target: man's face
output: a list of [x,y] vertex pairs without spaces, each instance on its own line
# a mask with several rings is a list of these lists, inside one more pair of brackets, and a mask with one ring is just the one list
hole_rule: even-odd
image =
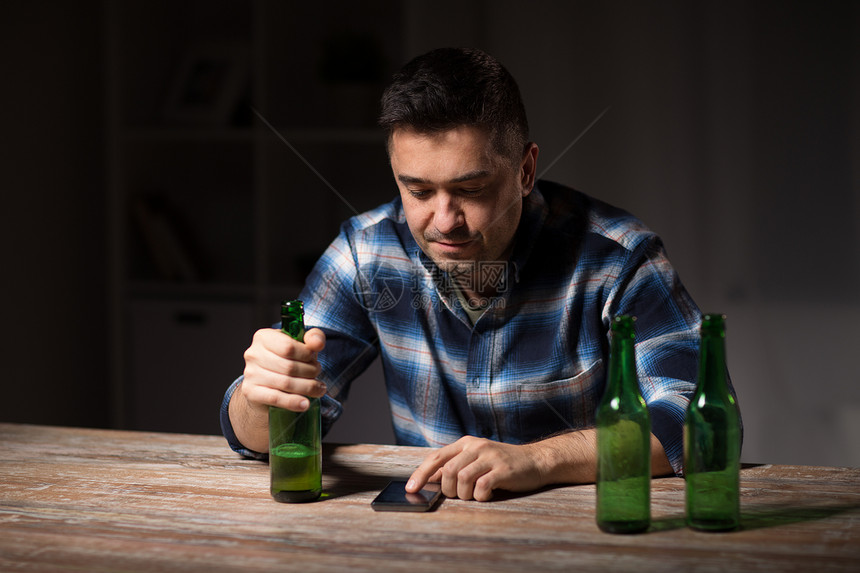
[[507,261],[522,211],[522,201],[533,186],[537,147],[532,144],[517,169],[509,160],[494,152],[488,135],[479,128],[464,126],[440,133],[424,134],[405,129],[394,130],[390,143],[391,166],[400,191],[407,221],[412,234],[423,251],[440,267],[449,271],[458,269],[467,273],[476,261]]

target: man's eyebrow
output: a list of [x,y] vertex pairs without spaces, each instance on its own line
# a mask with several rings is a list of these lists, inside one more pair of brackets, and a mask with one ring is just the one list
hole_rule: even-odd
[[398,174],[397,179],[405,184],[422,184],[429,182],[425,179],[418,177],[402,174]]
[[491,174],[489,170],[476,170],[454,178],[450,183],[460,183],[486,177]]
[[[445,183],[452,184],[461,183],[486,177],[492,173],[488,170],[475,170],[456,177]],[[432,182],[424,178],[402,174],[398,174],[397,179],[405,184],[425,184]]]

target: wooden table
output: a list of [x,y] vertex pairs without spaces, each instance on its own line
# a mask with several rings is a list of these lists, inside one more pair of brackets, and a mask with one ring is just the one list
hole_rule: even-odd
[[326,445],[324,460],[324,500],[308,504],[278,504],[269,497],[267,464],[238,458],[220,437],[0,424],[0,571],[338,571],[542,571],[547,570],[580,571],[860,571],[860,469],[762,465],[742,469],[742,530],[729,533],[699,533],[683,526],[684,482],[674,477],[652,482],[652,529],[641,535],[615,535],[599,532],[594,521],[595,486],[554,487],[528,495],[506,495],[487,503],[447,499],[432,513],[374,513],[369,502],[391,477],[407,477],[428,451],[421,448],[373,445]]

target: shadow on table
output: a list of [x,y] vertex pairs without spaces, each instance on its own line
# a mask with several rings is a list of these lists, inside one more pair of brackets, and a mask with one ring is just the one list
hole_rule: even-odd
[[851,504],[828,504],[799,506],[795,505],[771,505],[753,507],[745,510],[742,506],[741,517],[741,530],[751,530],[820,520],[849,511],[860,509],[860,502]]
[[350,465],[340,463],[337,458],[330,455],[326,455],[328,446],[324,443],[323,476],[329,476],[328,483],[324,489],[320,501],[325,501],[348,495],[371,491],[378,492],[393,479],[401,479],[406,476],[391,475],[389,476],[360,472]]
[[[860,509],[860,504],[842,504],[840,505],[810,505],[806,506],[788,505],[772,505],[741,508],[741,518],[740,531],[761,529],[820,520],[849,511]],[[678,516],[653,520],[648,532],[658,532],[686,528],[686,522],[684,516]]]

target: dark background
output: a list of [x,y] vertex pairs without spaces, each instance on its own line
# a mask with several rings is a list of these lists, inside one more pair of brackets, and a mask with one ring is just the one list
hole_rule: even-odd
[[[745,460],[860,466],[860,378],[856,364],[860,315],[860,15],[857,2],[492,2],[326,2],[316,7],[297,2],[31,2],[0,6],[0,99],[3,278],[2,421],[216,433],[218,399],[243,366],[241,356],[254,328],[273,322],[280,298],[295,295],[309,260],[320,253],[342,219],[395,194],[373,119],[373,104],[390,73],[415,54],[443,45],[476,45],[496,55],[519,80],[546,176],[631,210],[662,235],[683,281],[704,310],[728,314],[729,363],[746,421]],[[343,423],[331,439],[385,441],[391,436],[377,367],[356,388]],[[171,271],[160,264],[144,229],[135,215],[140,204],[164,219],[192,270]],[[252,105],[278,132],[278,136],[250,110]]]

